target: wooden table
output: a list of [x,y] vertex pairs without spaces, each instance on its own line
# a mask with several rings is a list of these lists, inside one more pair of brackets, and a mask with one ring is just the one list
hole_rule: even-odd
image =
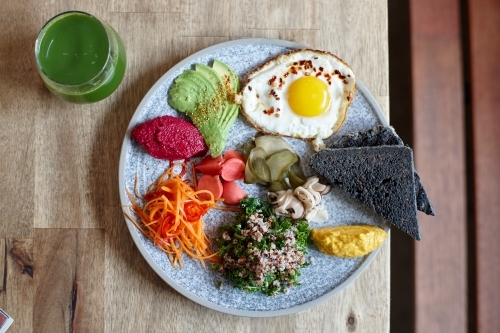
[[[237,317],[216,312],[200,306],[177,293],[155,274],[137,250],[127,229],[120,206],[118,188],[118,164],[121,144],[130,118],[148,89],[171,67],[190,54],[217,43],[240,38],[264,37],[285,39],[332,52],[346,60],[388,114],[388,33],[386,0],[356,1],[327,0],[278,2],[266,0],[224,1],[124,0],[66,1],[4,0],[0,12],[0,205],[2,215],[0,235],[0,307],[16,320],[8,332],[131,332],[389,332],[389,239],[368,269],[352,284],[339,294],[312,309],[292,315],[265,319]],[[58,100],[44,87],[36,70],[33,47],[37,33],[45,21],[57,13],[74,9],[90,12],[110,23],[122,37],[127,48],[128,67],[124,82],[110,98],[92,105],[73,105]]]

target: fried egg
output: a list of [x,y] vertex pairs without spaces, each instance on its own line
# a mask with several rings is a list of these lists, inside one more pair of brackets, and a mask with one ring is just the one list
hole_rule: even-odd
[[277,56],[249,74],[245,85],[241,91],[240,98],[242,113],[249,122],[260,131],[269,134],[312,140],[315,147],[321,146],[324,139],[328,138],[340,128],[346,117],[347,109],[353,99],[356,85],[353,71],[346,63],[331,53],[320,51],[304,49]]

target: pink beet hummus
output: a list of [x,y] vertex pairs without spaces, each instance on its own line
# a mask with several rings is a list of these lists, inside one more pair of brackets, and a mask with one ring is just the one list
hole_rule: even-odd
[[196,127],[192,124],[180,118],[169,116],[162,116],[137,125],[131,132],[131,137],[141,145],[149,154],[158,159],[173,160],[187,159],[193,156],[201,156],[205,155],[208,149],[203,138]]

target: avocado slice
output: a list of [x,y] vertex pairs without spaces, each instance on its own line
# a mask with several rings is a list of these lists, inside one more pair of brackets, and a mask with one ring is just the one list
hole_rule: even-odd
[[176,86],[184,88],[186,90],[192,90],[193,92],[200,91],[213,91],[212,87],[211,86],[207,86],[207,83],[203,81],[198,80],[197,78],[193,79],[191,75],[187,75],[183,76],[179,76],[175,81],[175,85],[174,83],[173,87]]
[[209,148],[211,156],[214,157],[221,155],[224,149],[227,137],[221,132],[219,122],[217,118],[211,118],[201,122],[195,121],[196,118],[191,118],[194,124],[198,129],[202,135],[206,143]]
[[196,105],[196,103],[190,100],[175,97],[173,98],[169,98],[168,100],[168,104],[177,110],[184,113],[188,112],[188,111],[193,109]]
[[238,114],[239,109],[239,105],[234,103],[229,103],[226,107],[222,113],[220,120],[221,132],[227,136],[232,125],[236,119]]
[[193,70],[189,70],[182,73],[180,76],[175,79],[174,83],[169,91],[169,98],[168,103],[173,107],[179,111],[188,113],[196,108],[198,104],[215,97],[216,91],[213,84],[201,74]]
[[213,68],[203,64],[195,64],[195,69],[196,71],[201,73],[202,74],[208,79],[213,82],[217,87],[221,82],[222,84],[222,80],[219,75]]
[[232,90],[234,94],[238,93],[240,89],[240,83],[239,78],[233,70],[229,68],[226,64],[216,59],[214,59],[212,67],[218,73],[221,78],[224,78],[224,76],[228,76],[231,82],[231,84]]
[[182,77],[186,79],[191,80],[195,83],[200,85],[201,89],[206,90],[211,90],[215,92],[217,91],[217,84],[213,82],[208,79],[202,74],[201,73],[194,70],[187,70],[178,77]]

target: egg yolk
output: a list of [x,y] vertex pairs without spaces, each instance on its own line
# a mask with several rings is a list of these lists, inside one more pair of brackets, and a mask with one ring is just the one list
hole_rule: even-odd
[[294,113],[307,117],[312,117],[320,115],[326,111],[330,104],[330,96],[327,85],[319,79],[313,76],[305,76],[294,81],[290,86],[288,92],[288,102]]

